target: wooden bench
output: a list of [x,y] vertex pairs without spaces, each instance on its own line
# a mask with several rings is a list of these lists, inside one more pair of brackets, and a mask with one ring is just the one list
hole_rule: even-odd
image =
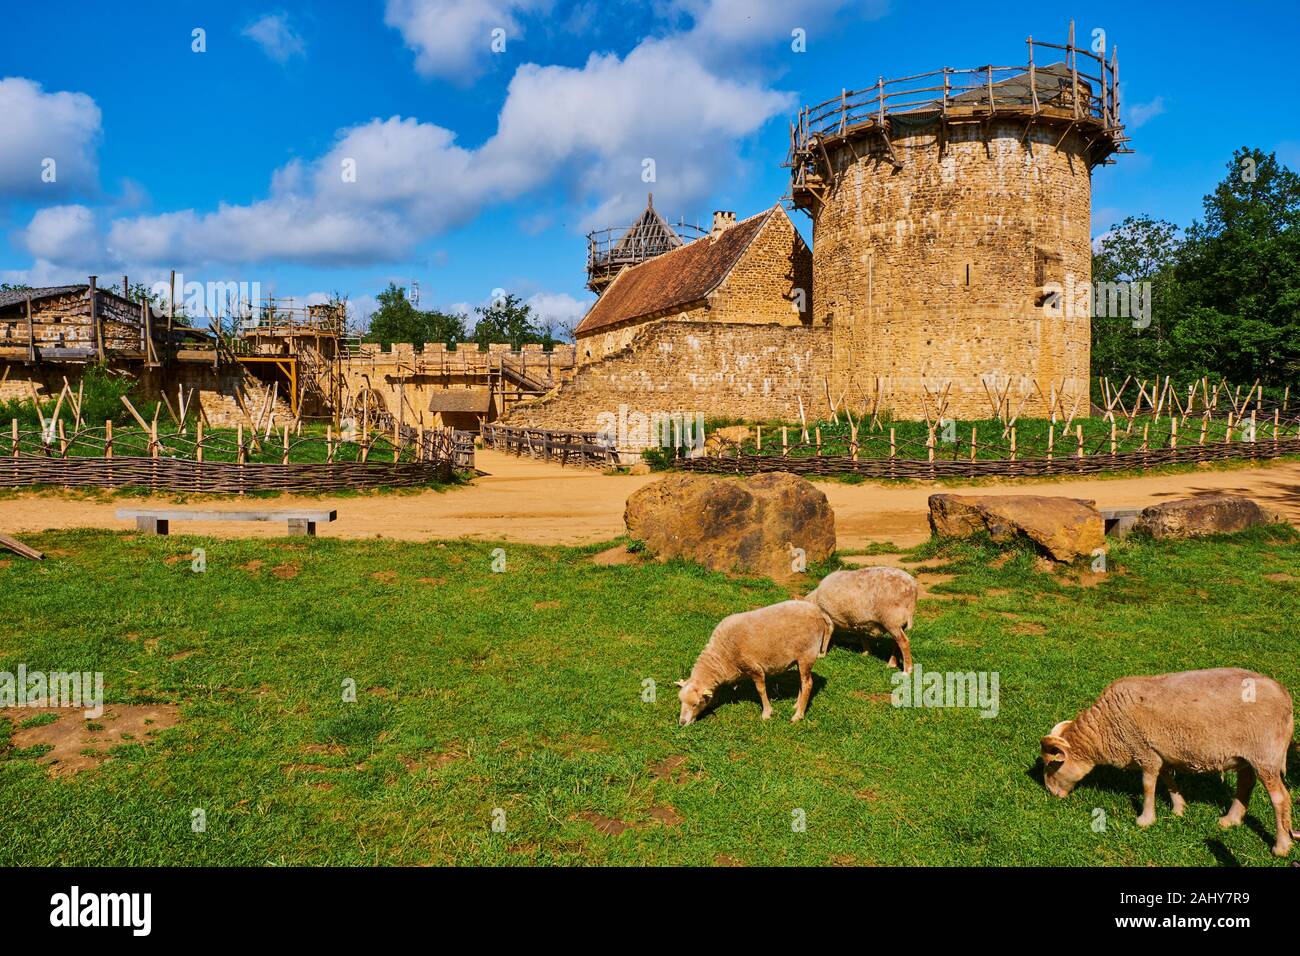
[[151,534],[168,535],[171,521],[287,521],[288,536],[315,536],[317,523],[335,522],[338,513],[334,510],[310,511],[295,510],[275,511],[241,511],[173,509],[118,509],[115,516],[119,519],[136,519],[136,530]]
[[1104,533],[1108,536],[1122,538],[1126,537],[1134,525],[1142,509],[1136,508],[1113,508],[1109,509],[1099,509],[1104,521]]

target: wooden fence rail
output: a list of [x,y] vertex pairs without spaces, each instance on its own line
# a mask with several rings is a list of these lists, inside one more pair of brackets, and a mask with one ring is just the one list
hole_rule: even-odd
[[572,431],[511,427],[494,424],[484,424],[482,434],[485,446],[511,454],[557,461],[562,465],[572,465],[592,467],[607,467],[618,463],[617,451],[611,444],[601,441],[597,432]]
[[679,470],[714,473],[753,474],[762,472],[783,471],[806,476],[856,475],[875,478],[1003,477],[1095,474],[1112,471],[1144,469],[1166,465],[1228,460],[1258,460],[1300,454],[1300,438],[1294,438],[1156,448],[1113,453],[1101,451],[1092,454],[994,460],[980,459],[856,458],[847,455],[789,456],[746,453],[738,448],[734,454],[676,458],[672,466]]
[[449,460],[417,462],[349,462],[277,464],[217,462],[167,458],[51,458],[25,456],[0,460],[0,487],[24,487],[42,485],[109,488],[138,487],[154,491],[230,494],[269,491],[288,493],[314,493],[355,489],[419,486],[450,478],[453,469]]

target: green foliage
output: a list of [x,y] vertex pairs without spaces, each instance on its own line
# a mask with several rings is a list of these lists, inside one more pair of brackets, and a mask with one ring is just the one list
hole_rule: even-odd
[[[122,396],[130,397],[137,384],[136,380],[124,375],[115,375],[98,365],[87,368],[80,381],[71,383],[74,399],[80,383],[82,394],[82,423],[101,427],[105,421],[111,420],[118,425],[134,421],[121,401]],[[0,403],[0,423],[7,423],[16,418],[23,428],[39,427],[39,416],[30,398],[14,398]],[[66,396],[59,408],[59,419],[70,425],[76,420],[73,404]],[[42,401],[42,413],[48,422],[59,400],[56,395]]]
[[476,307],[475,311],[479,316],[473,331],[473,340],[482,346],[493,343],[509,342],[514,349],[519,349],[524,344],[543,344],[548,351],[556,341],[550,329],[542,329],[534,324],[531,308],[512,293],[496,300],[488,307]]
[[380,343],[387,349],[394,342],[413,344],[418,347],[428,343],[445,343],[451,346],[466,339],[467,334],[463,318],[459,315],[437,311],[421,311],[410,302],[405,289],[391,282],[387,288],[377,296],[380,306],[371,316],[369,331],[362,341]]
[[1128,319],[1099,317],[1093,319],[1093,372],[1113,377],[1169,375],[1178,381],[1213,374],[1249,384],[1258,379],[1268,388],[1293,384],[1300,373],[1300,200],[1300,178],[1269,153],[1241,147],[1227,164],[1225,177],[1204,200],[1204,217],[1190,226],[1180,240],[1172,223],[1133,216],[1114,228],[1102,242],[1093,259],[1094,282],[1151,281],[1153,296],[1151,322],[1147,328],[1134,328]]

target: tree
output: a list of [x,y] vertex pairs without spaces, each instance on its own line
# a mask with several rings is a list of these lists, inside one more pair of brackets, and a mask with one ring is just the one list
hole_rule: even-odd
[[1100,316],[1093,320],[1093,370],[1110,377],[1167,375],[1184,378],[1219,374],[1234,382],[1279,387],[1294,382],[1300,373],[1300,198],[1300,178],[1270,154],[1244,147],[1235,151],[1222,180],[1204,200],[1204,217],[1188,227],[1181,241],[1173,224],[1144,217],[1129,218],[1101,239],[1093,259],[1094,282],[1151,281],[1153,294],[1151,325],[1143,330]]
[[551,329],[539,329],[533,322],[531,307],[512,294],[508,294],[502,298],[495,299],[489,307],[476,307],[475,311],[479,316],[473,331],[473,341],[481,346],[492,343],[509,342],[512,348],[517,350],[524,344],[541,344],[548,350],[553,347],[555,339]]
[[1167,221],[1144,216],[1131,216],[1102,236],[1093,257],[1093,284],[1127,283],[1131,301],[1133,289],[1150,290],[1151,298],[1144,303],[1151,309],[1148,323],[1132,316],[1110,316],[1102,314],[1100,303],[1095,304],[1092,325],[1093,370],[1098,374],[1122,378],[1128,374],[1156,375],[1163,367],[1167,350],[1166,314],[1169,286],[1181,243],[1178,227]]
[[388,349],[394,342],[409,343],[419,346],[432,342],[453,345],[466,339],[467,334],[463,318],[456,314],[439,311],[420,311],[410,301],[404,289],[392,283],[378,295],[379,307],[371,316],[369,330],[363,340],[367,342],[378,342]]

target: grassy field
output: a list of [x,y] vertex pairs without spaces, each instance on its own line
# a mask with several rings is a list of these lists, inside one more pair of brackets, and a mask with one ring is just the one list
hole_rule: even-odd
[[[1231,792],[1216,775],[1186,778],[1187,816],[1174,818],[1162,790],[1158,823],[1146,831],[1136,826],[1137,772],[1097,770],[1064,802],[1048,796],[1038,778],[1038,739],[1120,675],[1222,665],[1256,668],[1300,689],[1294,634],[1300,611],[1300,550],[1294,535],[1273,531],[1179,545],[1117,544],[1104,576],[1047,574],[1027,551],[998,566],[984,544],[924,545],[915,556],[944,556],[948,600],[923,601],[913,636],[914,655],[925,670],[998,672],[1000,713],[986,720],[973,710],[894,708],[884,661],[837,645],[817,666],[817,690],[805,722],[789,724],[797,678],[790,674],[774,686],[775,719],[762,723],[753,689],[744,685],[694,726],[678,728],[675,688],[722,615],[788,597],[791,590],[764,580],[730,578],[685,564],[601,566],[590,560],[598,550],[504,545],[505,571],[492,573],[492,543],[297,542],[142,537],[87,531],[27,536],[52,556],[41,565],[0,555],[6,626],[0,630],[0,670],[103,670],[109,702],[179,704],[180,721],[152,742],[126,741],[94,769],[56,778],[39,760],[43,747],[14,748],[12,723],[0,725],[0,864],[603,864],[1280,865],[1269,854],[1274,815],[1258,787],[1245,826],[1222,832],[1215,823]],[[191,571],[192,548],[206,549],[206,572]],[[206,832],[191,829],[196,807],[206,814]],[[348,680],[356,682],[357,703],[341,699]],[[656,682],[657,701],[643,701],[647,679]],[[1300,784],[1294,752],[1288,786]]]
[[[1066,435],[1064,419],[1053,423],[1048,419],[1024,417],[1015,422],[1017,456],[1021,459],[1046,457],[1050,449],[1055,458],[1068,458],[1076,454],[1081,429],[1085,455],[1108,454],[1111,449],[1111,422],[1099,417],[1075,419]],[[838,423],[827,421],[808,422],[808,442],[802,440],[800,423],[762,422],[762,448],[758,449],[756,434],[741,443],[743,453],[782,457],[781,428],[787,428],[788,457],[796,458],[817,456],[816,431],[821,431],[820,455],[842,456],[851,454],[851,428],[843,416]],[[1007,427],[995,418],[952,420],[935,429],[935,456],[939,459],[969,460],[972,430],[976,432],[976,460],[1004,460],[1010,458],[1010,434],[1003,435]],[[890,431],[894,432],[895,453],[898,458],[923,460],[928,458],[928,427],[925,421],[884,421],[873,430],[869,421],[858,423],[859,459],[886,458],[890,457]],[[1115,438],[1115,451],[1120,454],[1170,447],[1171,417],[1142,414],[1135,416],[1131,425],[1119,415]],[[1234,424],[1229,436],[1226,409],[1205,423],[1204,444],[1239,443],[1249,441],[1249,421]],[[1177,421],[1177,447],[1185,449],[1202,441],[1202,419],[1196,415]],[[1256,442],[1272,442],[1275,432],[1272,411],[1259,415],[1254,432]],[[1281,417],[1275,435],[1280,440],[1300,437],[1300,426],[1293,412]],[[718,426],[706,422],[706,434]]]

